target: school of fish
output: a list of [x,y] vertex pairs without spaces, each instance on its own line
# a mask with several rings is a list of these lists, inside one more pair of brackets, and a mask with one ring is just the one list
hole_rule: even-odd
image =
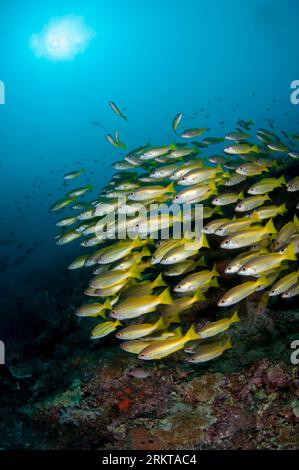
[[[84,293],[90,299],[75,310],[78,317],[99,317],[99,322],[91,331],[91,339],[102,338],[112,333],[121,341],[120,345],[123,350],[136,355],[143,360],[162,359],[182,349],[191,364],[203,363],[218,357],[232,347],[229,331],[240,320],[238,312],[246,299],[260,292],[256,313],[266,312],[268,303],[277,295],[284,299],[299,295],[299,221],[296,215],[297,206],[296,193],[299,189],[299,176],[285,177],[286,170],[299,156],[296,146],[299,136],[282,133],[283,138],[271,130],[259,129],[253,134],[253,121],[239,121],[235,130],[222,137],[205,137],[208,131],[205,127],[186,129],[178,133],[184,117],[180,112],[173,118],[172,127],[175,138],[180,141],[157,147],[148,144],[133,150],[112,166],[117,171],[95,200],[85,203],[80,198],[93,190],[92,186],[75,188],[53,204],[50,210],[56,213],[66,208],[71,209],[71,214],[55,223],[63,231],[56,236],[57,245],[63,245],[78,239],[86,252],[71,263],[69,269],[90,268],[93,275]],[[186,221],[181,211],[170,214],[151,210],[153,204],[202,206],[203,230],[194,238],[183,230],[180,237],[173,237],[174,227],[183,227]],[[124,148],[117,130],[114,136],[107,134],[107,139],[113,147]],[[191,322],[187,312],[194,311],[203,301],[207,307]],[[86,170],[80,169],[64,175],[65,180],[74,180]],[[110,107],[120,118],[127,119],[114,103],[110,102]],[[196,221],[195,212],[190,212],[189,229]],[[223,145],[222,151],[213,154],[213,145]],[[211,306],[210,302],[216,295],[216,302]],[[210,321],[201,321],[208,316]]]

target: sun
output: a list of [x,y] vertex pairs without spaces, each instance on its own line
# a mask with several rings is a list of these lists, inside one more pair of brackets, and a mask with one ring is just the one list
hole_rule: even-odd
[[77,54],[85,51],[88,46],[91,39],[95,36],[95,32],[86,25],[82,17],[71,15],[64,17],[50,20],[48,24],[44,26],[43,30],[39,33],[32,35],[30,42],[32,48],[36,56],[46,58],[53,61],[63,61],[72,60]]

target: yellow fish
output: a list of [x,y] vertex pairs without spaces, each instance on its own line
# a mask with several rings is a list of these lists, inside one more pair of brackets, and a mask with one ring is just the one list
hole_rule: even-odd
[[240,321],[237,310],[232,316],[231,318],[226,318],[213,322],[209,323],[202,328],[201,329],[198,333],[200,339],[204,339],[212,337],[227,330],[232,324]]
[[120,321],[116,320],[115,322],[109,321],[104,322],[94,327],[91,333],[91,339],[95,339],[102,338],[110,334],[114,331],[115,331],[117,327],[121,325]]
[[78,308],[75,312],[77,316],[82,317],[92,317],[101,316],[105,319],[105,315],[104,311],[106,310],[110,310],[113,308],[109,300],[107,299],[103,304],[97,303],[92,303],[86,304]]
[[239,302],[252,294],[257,291],[257,289],[264,286],[268,286],[268,281],[265,277],[261,277],[255,281],[249,281],[236,286],[232,288],[223,295],[218,302],[218,307],[225,307],[233,305]]
[[121,320],[133,318],[136,318],[147,313],[154,312],[159,304],[173,304],[173,300],[171,297],[169,289],[165,289],[161,294],[157,296],[151,295],[145,295],[141,297],[128,298],[116,304],[110,314],[111,317]]
[[165,327],[164,321],[162,316],[157,322],[153,324],[149,323],[144,323],[136,325],[131,325],[126,327],[118,332],[117,332],[115,336],[119,339],[128,340],[132,340],[142,338],[160,329],[164,329],[162,328]]
[[203,345],[198,348],[197,349],[196,353],[187,361],[190,363],[194,363],[194,364],[206,362],[216,358],[223,354],[224,351],[231,348],[232,346],[230,340],[228,340],[224,345],[223,342],[214,342],[211,344],[207,345]]
[[181,337],[172,338],[161,341],[156,341],[152,344],[146,347],[138,356],[139,359],[146,360],[150,360],[161,359],[169,355],[182,349],[188,341],[191,341],[195,339],[199,339],[199,336],[195,329],[194,325],[192,325],[185,335]]

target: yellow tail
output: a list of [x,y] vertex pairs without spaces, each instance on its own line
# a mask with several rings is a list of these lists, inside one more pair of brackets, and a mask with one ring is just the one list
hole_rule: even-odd
[[172,298],[170,293],[170,289],[168,288],[162,292],[158,297],[159,303],[169,305],[173,305],[174,303],[173,299]]
[[232,324],[233,323],[241,321],[240,320],[239,316],[238,315],[238,311],[235,311],[230,320]]
[[153,287],[165,287],[169,285],[164,281],[162,274],[163,273],[160,273],[153,283],[152,286]]
[[193,340],[201,338],[199,337],[201,336],[197,333],[194,325],[192,325],[185,335],[184,338],[185,342],[188,342]]
[[284,254],[283,257],[286,260],[292,260],[296,261],[297,259],[296,252],[295,254],[294,246],[291,244],[289,244],[286,249]]
[[276,234],[277,232],[277,231],[274,225],[273,220],[274,219],[270,219],[267,224],[266,224],[264,228],[266,232],[267,233],[272,234]]

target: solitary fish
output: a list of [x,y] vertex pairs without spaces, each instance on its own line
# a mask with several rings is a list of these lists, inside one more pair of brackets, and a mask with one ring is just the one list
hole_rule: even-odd
[[182,113],[178,113],[173,120],[172,124],[172,128],[175,133],[177,134],[177,129],[181,121],[183,116]]
[[116,114],[127,121],[128,120],[126,116],[121,112],[114,102],[110,101],[109,104],[112,109],[114,112]]

